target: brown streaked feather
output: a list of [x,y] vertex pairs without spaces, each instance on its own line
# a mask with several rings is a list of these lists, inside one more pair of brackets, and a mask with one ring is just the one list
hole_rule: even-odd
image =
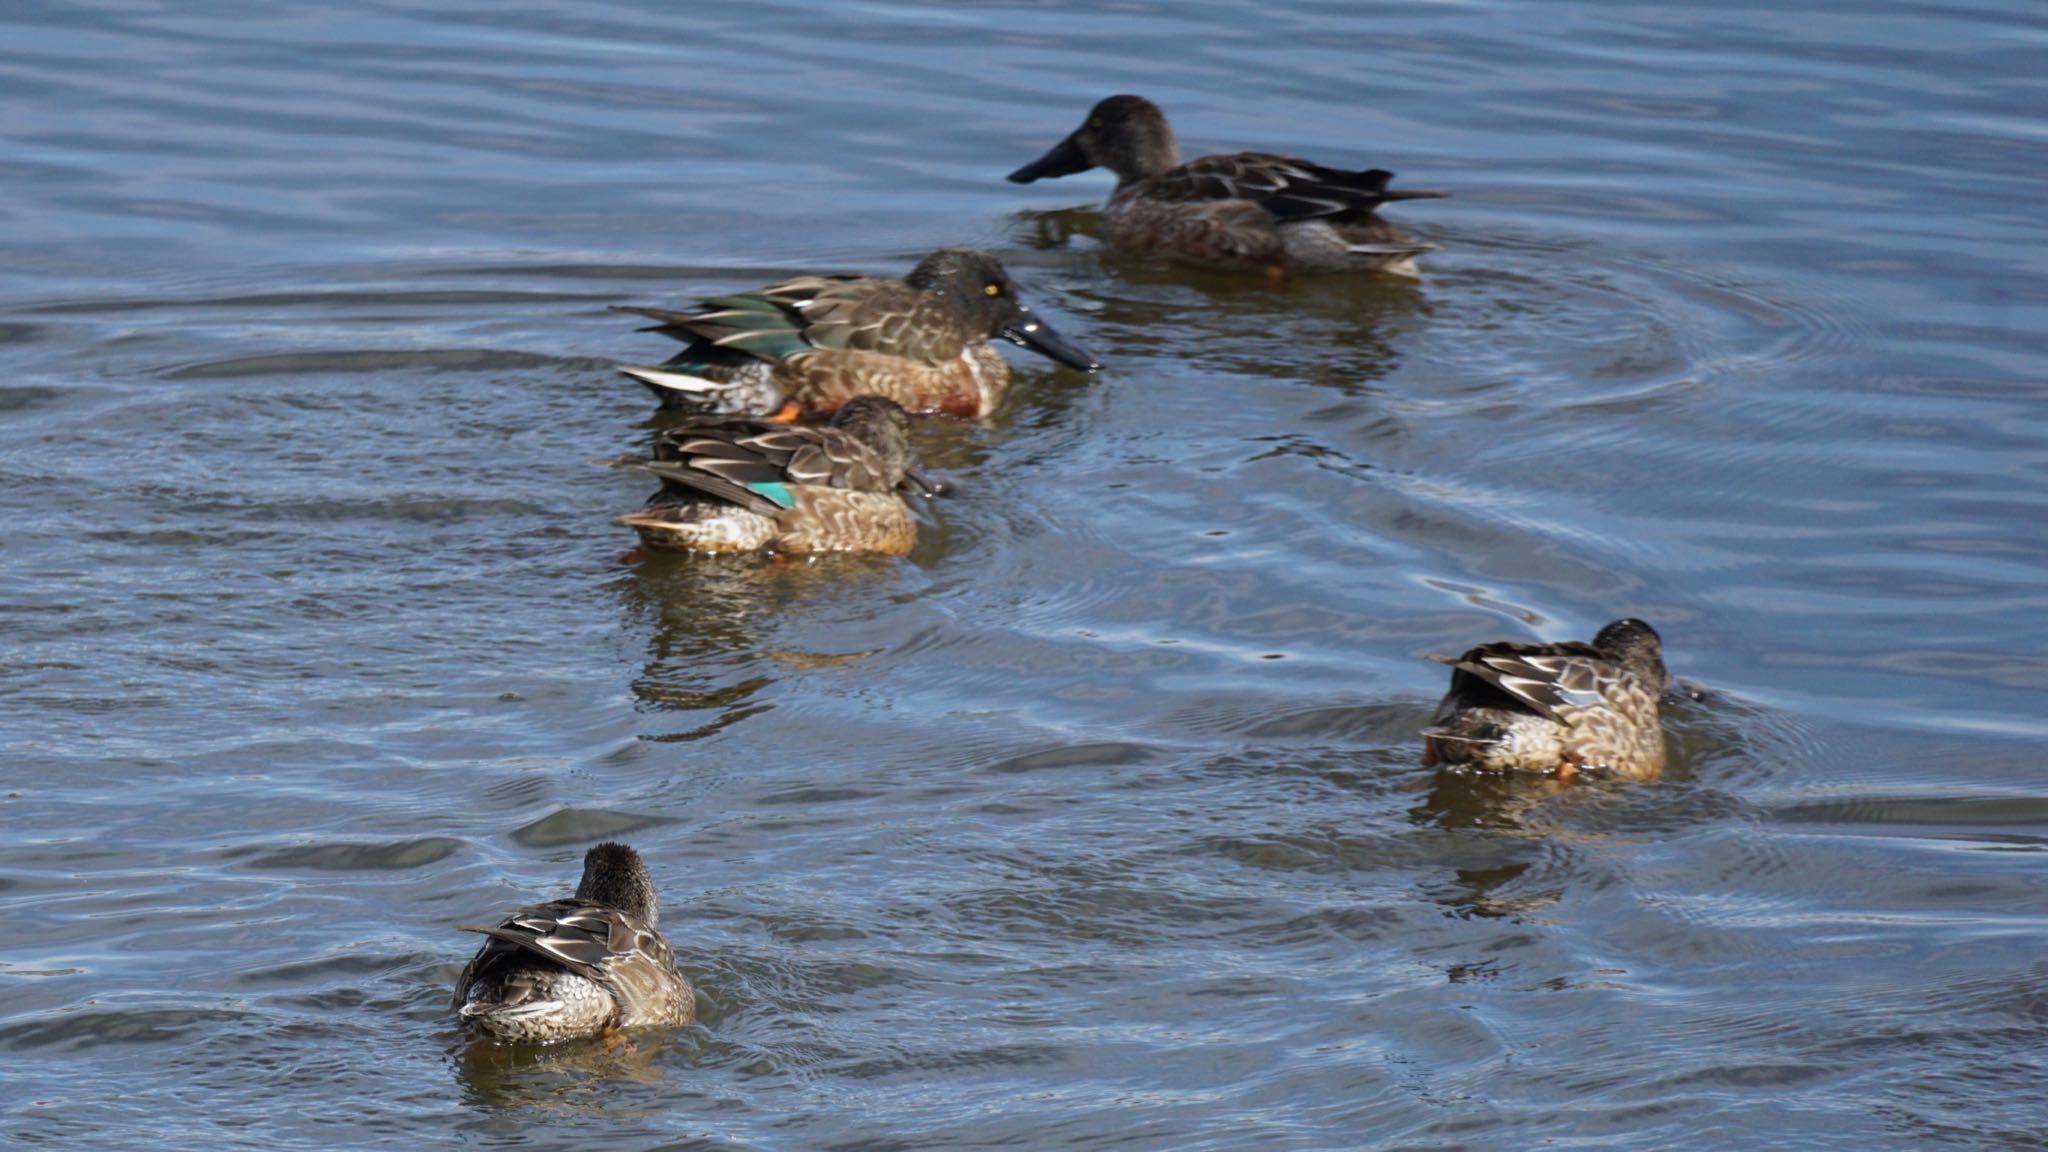
[[1174,204],[1135,198],[1117,204],[1106,220],[1106,237],[1111,243],[1128,248],[1171,252],[1201,263],[1225,266],[1254,266],[1278,263],[1285,258],[1285,242],[1273,218],[1253,203],[1242,198]]
[[877,279],[864,282],[857,288],[821,295],[801,307],[807,339],[820,348],[881,353],[936,367],[958,358],[970,344],[982,342],[983,334],[972,332],[944,302],[898,281]]
[[795,491],[798,507],[782,517],[782,533],[777,546],[793,553],[866,552],[884,555],[904,555],[915,545],[917,528],[908,506],[894,493],[857,492],[826,488],[803,488]]

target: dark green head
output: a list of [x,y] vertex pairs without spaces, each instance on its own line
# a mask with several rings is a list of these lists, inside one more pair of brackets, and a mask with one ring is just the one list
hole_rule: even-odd
[[1083,124],[1039,159],[1012,172],[1006,179],[1016,183],[1029,183],[1041,178],[1055,178],[1104,166],[1117,175],[1120,185],[1166,172],[1180,164],[1172,131],[1158,106],[1136,95],[1116,95],[1100,101],[1089,113]]
[[1601,629],[1591,642],[1594,646],[1636,674],[1652,679],[1660,691],[1668,687],[1669,677],[1661,658],[1661,637],[1651,625],[1638,619],[1625,618],[1611,622]]
[[583,875],[575,894],[577,899],[611,907],[635,916],[652,929],[658,923],[658,904],[651,876],[638,854],[631,847],[615,842],[602,842],[586,852]]
[[904,280],[912,288],[945,298],[955,313],[970,319],[986,339],[1002,338],[1037,352],[1061,364],[1084,371],[1096,371],[1100,365],[1089,353],[1061,337],[1020,301],[1015,286],[1000,262],[988,253],[970,249],[941,249],[926,256]]

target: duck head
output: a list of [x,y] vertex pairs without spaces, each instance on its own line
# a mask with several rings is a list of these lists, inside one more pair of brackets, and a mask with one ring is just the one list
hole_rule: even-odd
[[1136,95],[1115,95],[1098,102],[1078,128],[1038,159],[1010,173],[1006,179],[1019,184],[1074,174],[1096,167],[1105,167],[1117,175],[1120,185],[1166,172],[1179,164],[1175,140],[1162,111],[1150,101]]
[[989,253],[968,249],[941,249],[924,258],[904,280],[911,287],[947,298],[959,313],[974,318],[987,339],[1002,338],[1067,366],[1092,373],[1100,364],[1090,353],[1063,338],[1020,300],[1015,285],[999,261]]

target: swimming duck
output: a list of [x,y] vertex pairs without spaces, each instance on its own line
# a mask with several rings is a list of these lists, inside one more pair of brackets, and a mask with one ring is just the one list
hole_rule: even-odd
[[910,410],[977,418],[998,406],[1009,383],[1010,368],[987,342],[1000,337],[1084,372],[1100,368],[1093,356],[1066,340],[1023,304],[1010,277],[996,257],[971,249],[942,249],[925,257],[904,279],[835,275],[801,276],[754,290],[705,300],[699,312],[637,307],[614,308],[657,320],[656,330],[689,345],[660,367],[619,366],[620,371],[648,386],[665,408],[733,415],[828,415],[857,394],[884,395]]
[[1020,184],[1105,167],[1119,180],[1104,210],[1104,237],[1111,245],[1139,254],[1155,254],[1225,270],[1263,272],[1276,282],[1293,272],[1376,271],[1411,277],[1420,276],[1412,258],[1437,246],[1415,239],[1375,214],[1380,204],[1400,200],[1443,197],[1447,193],[1387,189],[1393,174],[1385,170],[1343,171],[1277,154],[1252,152],[1212,155],[1181,164],[1170,125],[1157,105],[1136,95],[1115,95],[1097,103],[1081,126],[1039,159],[1010,173],[1007,180]]
[[675,968],[671,949],[658,931],[657,899],[649,872],[636,852],[624,844],[604,842],[586,852],[582,877],[574,896],[520,909],[494,926],[463,925],[459,928],[489,937],[457,979],[452,1008],[491,1039],[508,1042],[545,1042],[644,1026],[688,1024],[695,1015],[691,986]]
[[1438,706],[1434,727],[1425,730],[1425,765],[1445,764],[1485,770],[1521,770],[1551,773],[1567,778],[1581,770],[1601,770],[1639,781],[1659,776],[1666,762],[1658,704],[1672,683],[1661,658],[1661,638],[1647,622],[1622,618],[1603,627],[1590,643],[1495,643],[1478,646],[1455,658],[1428,656],[1454,668],[1449,689]]
[[930,494],[936,491],[914,468],[908,416],[898,403],[880,396],[859,396],[840,407],[829,425],[818,427],[719,417],[697,417],[658,435],[652,458],[624,457],[609,463],[654,474],[664,483],[643,510],[616,518],[636,530],[648,547],[710,552],[764,551],[796,554],[839,552],[907,553],[916,540],[916,523],[896,488],[909,485]]

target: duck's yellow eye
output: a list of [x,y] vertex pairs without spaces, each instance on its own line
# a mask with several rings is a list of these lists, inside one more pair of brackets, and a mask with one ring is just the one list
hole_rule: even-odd
[[985,286],[984,290],[985,294],[992,297],[1000,295],[1001,289],[999,285],[994,284],[990,284]]
[[1097,119],[1089,121],[1088,127],[1092,130],[1100,130],[1103,126],[1101,120]]

